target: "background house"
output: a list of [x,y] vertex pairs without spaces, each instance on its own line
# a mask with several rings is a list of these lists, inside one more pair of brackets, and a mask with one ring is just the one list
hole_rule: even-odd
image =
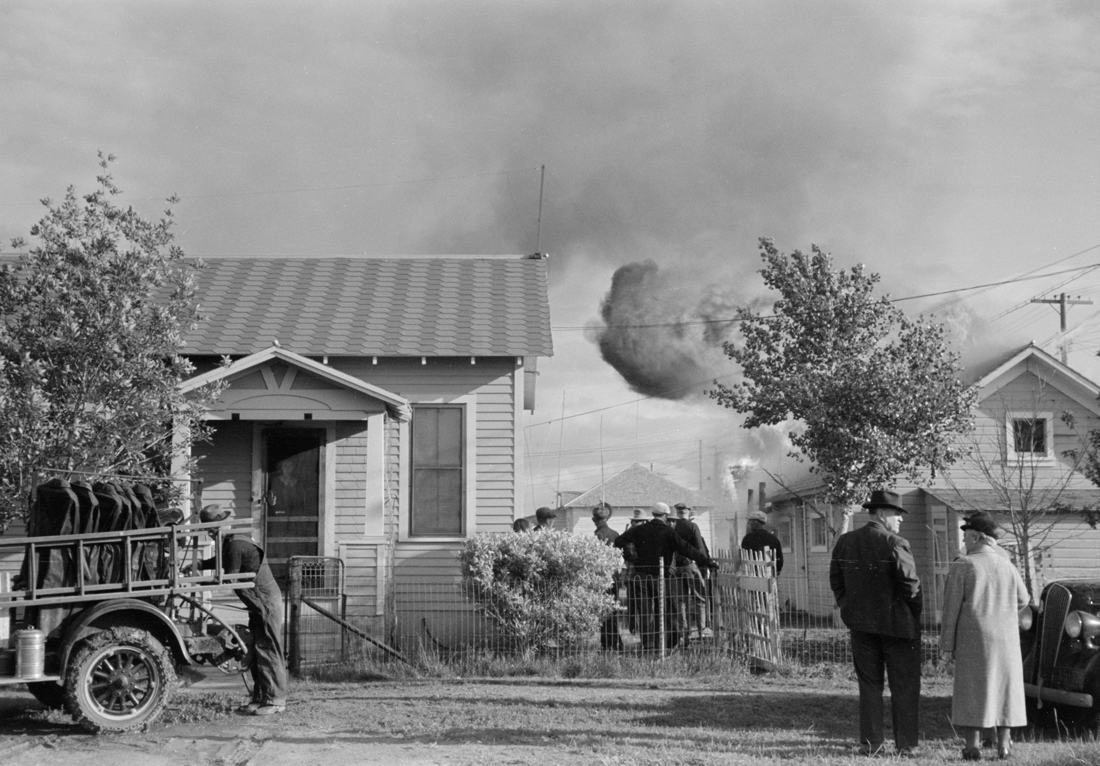
[[676,503],[684,502],[693,507],[696,515],[695,520],[709,546],[714,547],[714,536],[711,522],[715,501],[702,493],[686,488],[648,468],[635,463],[584,492],[571,494],[558,512],[556,528],[579,533],[592,533],[594,526],[591,520],[591,509],[601,501],[611,504],[615,510],[608,525],[620,533],[626,529],[634,508],[642,509],[644,518],[651,519],[650,508],[655,502],[665,502],[671,509]]
[[252,521],[253,533],[279,574],[292,554],[338,559],[345,568],[348,616],[376,631],[392,630],[396,604],[407,610],[405,624],[418,629],[417,599],[433,619],[448,619],[422,597],[422,584],[459,581],[457,554],[466,538],[479,532],[509,530],[521,498],[522,451],[516,434],[523,407],[533,411],[536,358],[552,354],[544,257],[518,257],[209,259],[199,275],[197,300],[208,319],[185,339],[198,374],[184,388],[220,380],[227,386],[208,417],[215,427],[211,442],[194,447],[202,504],[217,503]]
[[[1100,576],[1100,532],[1089,526],[1082,510],[1100,507],[1100,489],[1075,469],[1074,459],[1066,453],[1080,448],[1088,431],[1100,427],[1100,387],[1035,346],[1027,346],[983,368],[976,377],[979,396],[975,411],[975,431],[966,443],[971,453],[931,486],[899,486],[907,513],[900,532],[910,542],[925,592],[925,612],[931,621],[938,618],[947,569],[962,547],[960,526],[966,516],[977,510],[991,511],[1003,526],[1011,530],[1011,510],[1032,509],[1040,518],[1035,532],[1042,535],[1032,556],[1036,574],[1035,594],[1052,579]],[[768,522],[784,540],[787,563],[779,581],[780,599],[793,609],[821,615],[829,614],[835,605],[828,584],[828,568],[839,512],[829,506],[815,505],[820,486],[810,478],[802,478],[772,493]],[[1017,548],[1020,542],[1010,530],[1001,543],[1011,551]],[[865,524],[868,515],[861,511],[852,518],[852,528]]]

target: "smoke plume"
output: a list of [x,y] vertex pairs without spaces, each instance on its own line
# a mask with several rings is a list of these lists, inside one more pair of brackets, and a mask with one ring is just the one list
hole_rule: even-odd
[[614,273],[610,290],[601,302],[600,312],[604,326],[595,328],[595,339],[603,358],[619,372],[633,390],[645,395],[676,400],[700,393],[716,379],[728,377],[735,368],[722,349],[722,342],[730,338],[736,306],[728,291],[685,274],[661,269],[651,260],[623,265]]

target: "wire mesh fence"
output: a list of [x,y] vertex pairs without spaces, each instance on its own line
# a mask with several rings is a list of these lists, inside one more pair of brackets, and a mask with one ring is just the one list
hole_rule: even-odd
[[[287,612],[299,614],[290,620],[290,658],[299,668],[367,655],[380,662],[402,661],[425,652],[444,662],[460,661],[472,656],[510,658],[541,656],[562,658],[595,655],[660,659],[679,654],[708,655],[765,667],[807,667],[825,664],[852,667],[849,635],[834,607],[811,612],[782,603],[770,555],[743,551],[735,555],[719,553],[720,570],[711,573],[692,566],[673,566],[655,576],[627,568],[617,574],[604,599],[597,603],[530,582],[507,608],[489,605],[473,584],[451,581],[397,582],[384,619],[355,629],[354,620],[342,627],[332,616],[343,618],[348,583],[338,558],[302,561],[299,606],[291,597]],[[923,658],[936,662],[938,629],[927,614]],[[309,605],[323,600],[327,616]]]

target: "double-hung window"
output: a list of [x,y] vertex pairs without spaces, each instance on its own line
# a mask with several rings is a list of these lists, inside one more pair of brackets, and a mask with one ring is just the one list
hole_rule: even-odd
[[1010,458],[1039,460],[1053,458],[1053,413],[1009,413],[1006,419],[1006,427],[1007,451]]
[[465,532],[465,488],[464,484],[465,460],[464,408],[460,405],[414,405],[411,423],[411,498],[408,533],[412,536],[462,536]]

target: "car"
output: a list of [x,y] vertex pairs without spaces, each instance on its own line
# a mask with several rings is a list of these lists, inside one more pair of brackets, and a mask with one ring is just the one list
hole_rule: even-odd
[[1041,725],[1054,722],[1073,727],[1096,728],[1100,721],[1100,580],[1062,580],[1049,583],[1042,592],[1038,607],[1030,606],[1020,612],[1021,645],[1026,694],[1030,721]]

